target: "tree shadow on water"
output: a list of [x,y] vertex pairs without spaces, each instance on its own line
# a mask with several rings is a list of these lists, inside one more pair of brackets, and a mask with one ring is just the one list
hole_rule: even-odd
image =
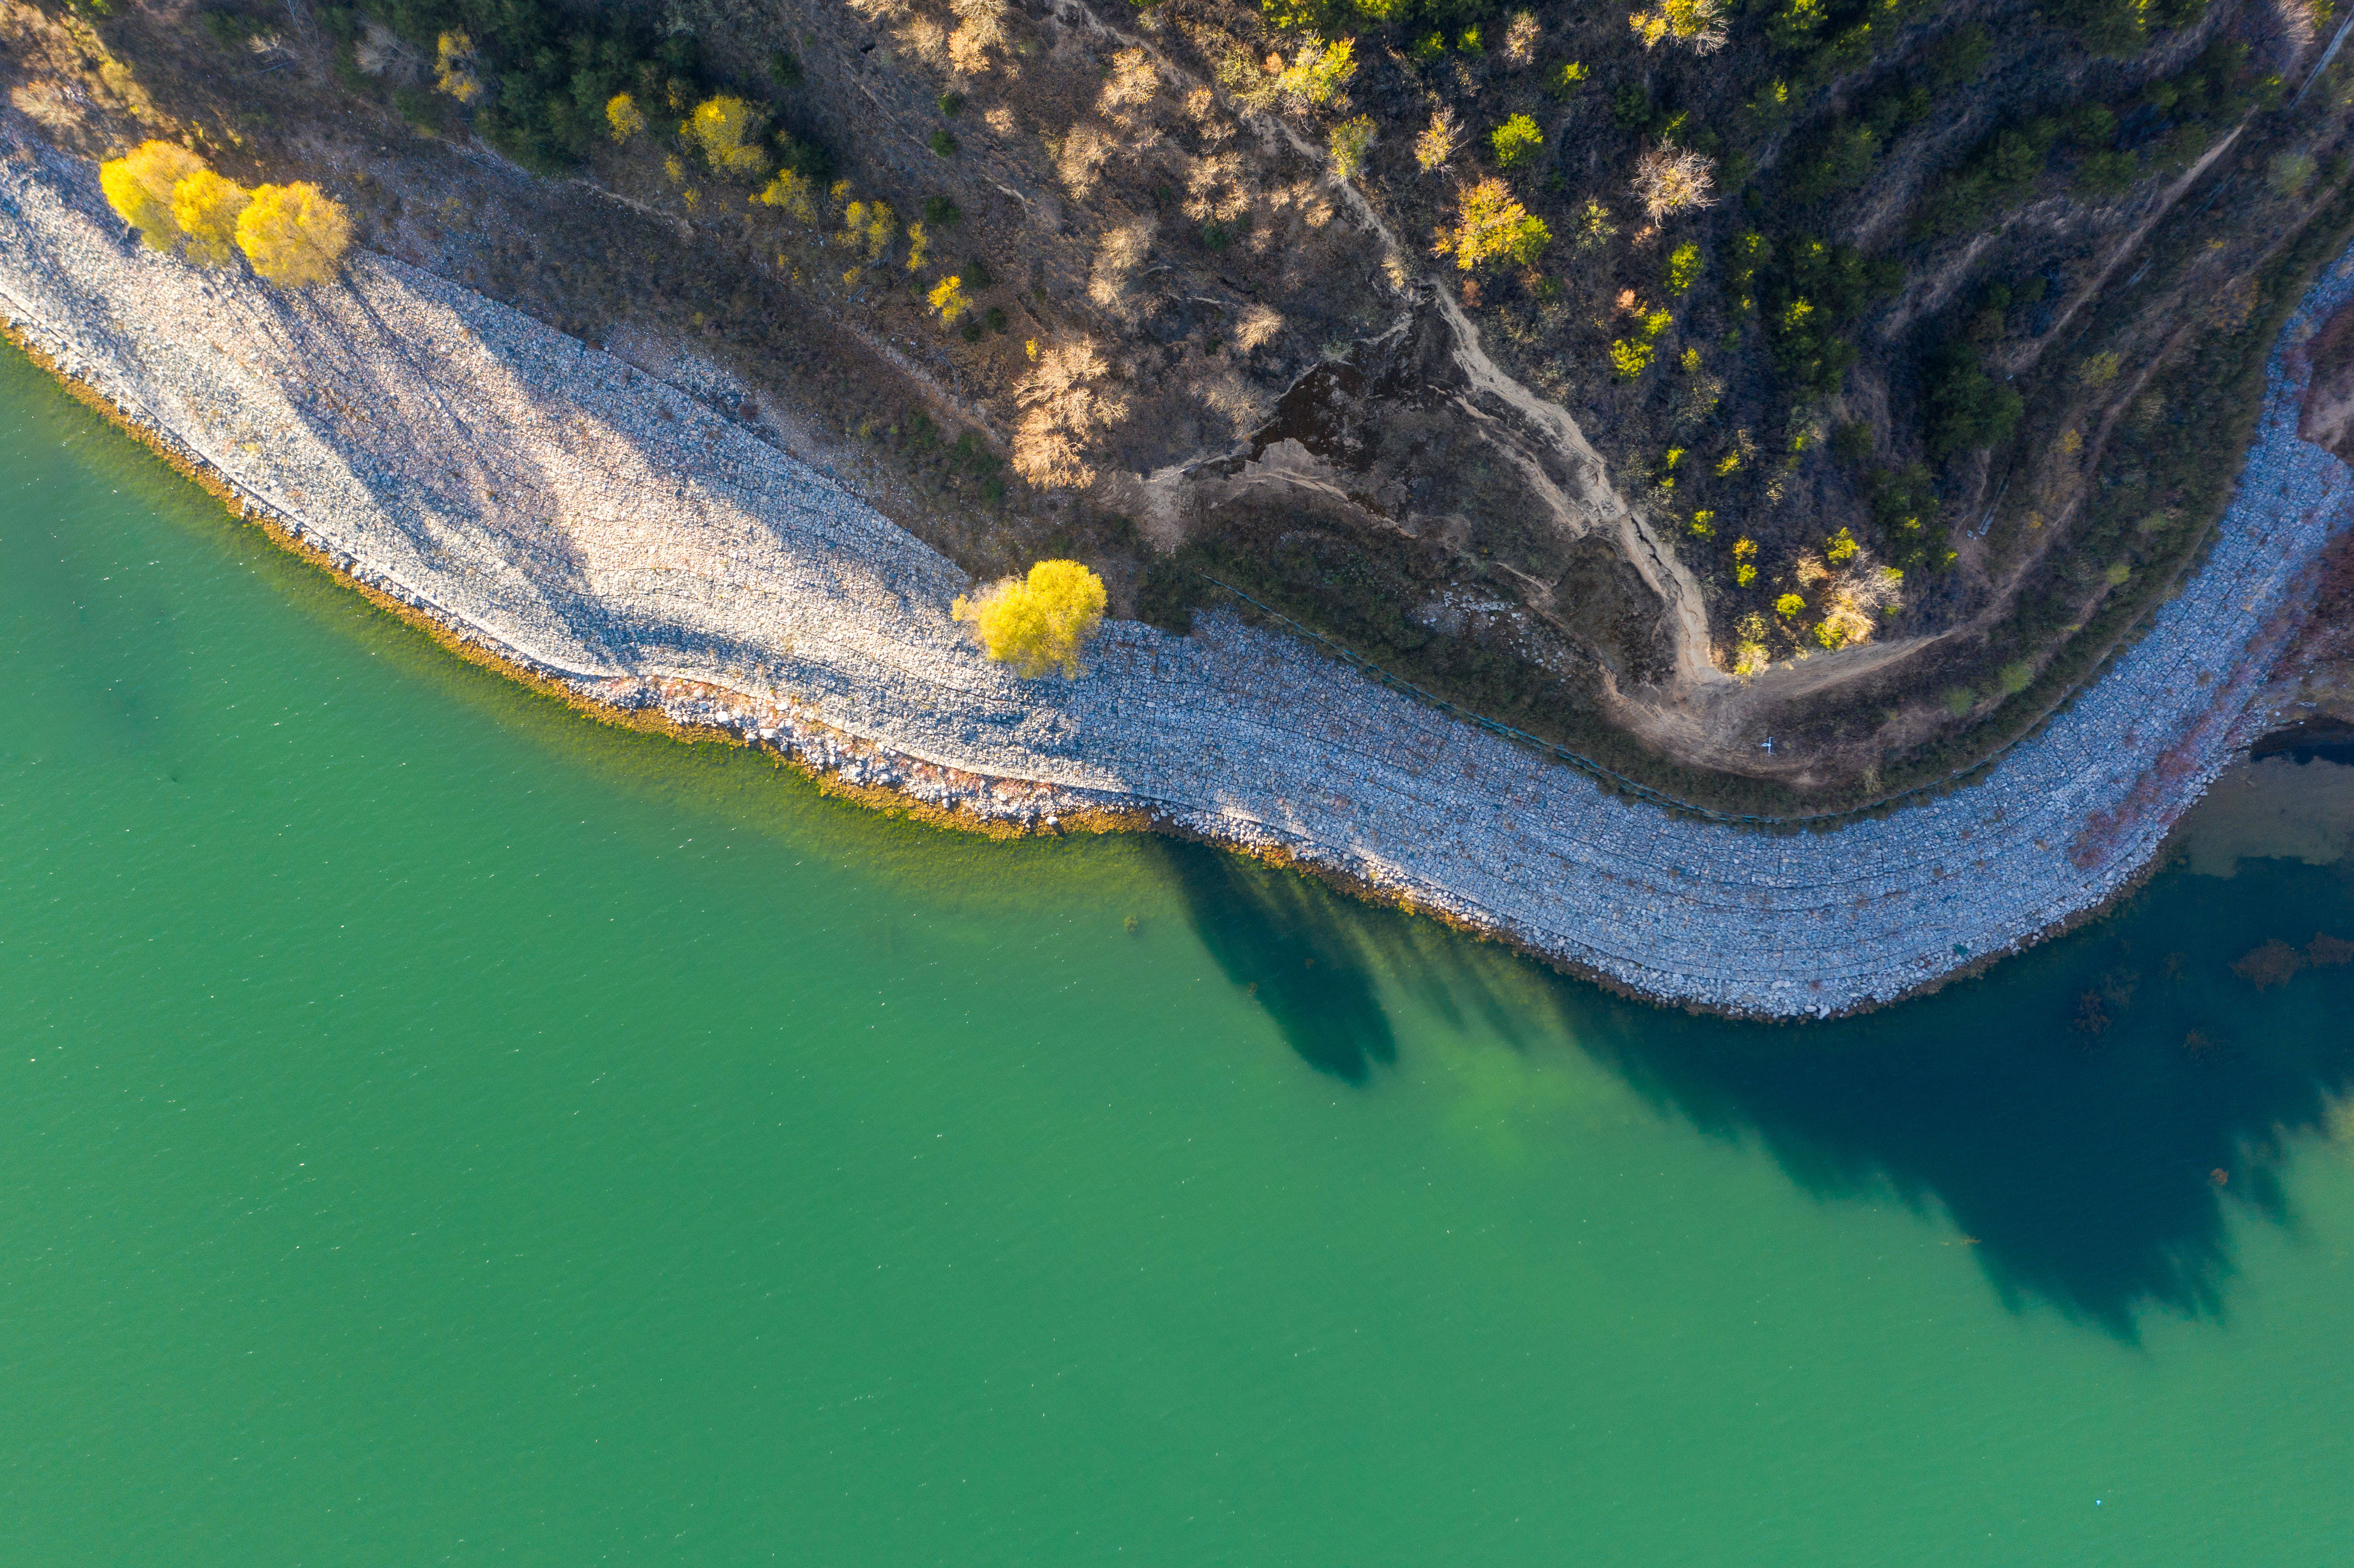
[[2255,862],[2228,882],[2168,873],[2109,919],[1932,996],[1853,1020],[1807,1025],[1742,1024],[1628,1003],[1422,921],[1350,901],[1303,877],[1193,846],[1168,846],[1167,863],[1204,942],[1230,977],[1254,992],[1293,1048],[1314,1067],[1362,1086],[1401,1048],[1382,998],[1410,997],[1424,1014],[1533,1055],[1572,1048],[1605,1064],[1656,1105],[1709,1136],[1762,1147],[1799,1186],[1821,1199],[1896,1200],[1955,1226],[2004,1302],[2016,1311],[2038,1301],[2128,1343],[2149,1309],[2221,1321],[2233,1272],[2230,1225],[2234,1210],[2294,1229],[2297,1221],[2280,1176],[2291,1143],[2320,1131],[2349,1137],[2342,1101],[2354,1086],[2354,966],[2315,968],[2263,991],[2229,966],[2268,938],[2305,940],[2320,928],[2354,938],[2354,888],[2343,874],[2282,862]]
[[1395,1063],[1396,1039],[1350,924],[1331,917],[1341,906],[1327,891],[1298,876],[1273,871],[1241,857],[1188,843],[1154,841],[1153,849],[1186,904],[1193,927],[1228,978],[1259,1003],[1299,1057],[1317,1069],[1357,1086],[1368,1083],[1373,1067]]

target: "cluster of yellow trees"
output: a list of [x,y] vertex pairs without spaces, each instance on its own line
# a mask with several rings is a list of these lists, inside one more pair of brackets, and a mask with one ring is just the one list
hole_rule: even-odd
[[1026,679],[1058,670],[1067,677],[1078,674],[1078,650],[1101,624],[1108,597],[1101,577],[1079,562],[1058,559],[1036,562],[1025,577],[1007,577],[970,598],[958,597],[951,609],[955,620],[974,625],[988,659],[1012,664]]
[[[839,181],[822,194],[811,178],[790,165],[781,167],[762,143],[762,111],[741,97],[723,93],[696,105],[678,126],[679,141],[716,173],[758,186],[748,198],[752,205],[769,207],[804,228],[819,228],[822,205],[843,223],[840,231],[824,237],[826,242],[847,252],[852,264],[842,273],[844,286],[854,285],[864,268],[880,263],[903,234],[907,243],[907,270],[917,273],[928,267],[933,237],[920,220],[902,221],[887,201],[856,197],[848,181]],[[650,123],[644,109],[631,93],[614,94],[605,110],[615,143],[627,145],[646,132]],[[971,308],[960,277],[948,277],[927,293],[928,303],[945,323],[953,323]],[[673,182],[684,181],[684,164],[673,157],[669,165]]]
[[149,140],[122,157],[101,164],[101,187],[112,208],[153,249],[180,252],[199,267],[222,268],[241,252],[259,276],[284,287],[302,287],[330,281],[338,274],[352,235],[348,212],[309,182],[261,185],[249,191],[213,171],[200,155],[175,143]]

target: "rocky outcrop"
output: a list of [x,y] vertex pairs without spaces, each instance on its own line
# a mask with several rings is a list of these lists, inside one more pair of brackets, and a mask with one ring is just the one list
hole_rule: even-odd
[[[2319,556],[2354,514],[2354,471],[2296,433],[2303,358],[2276,352],[2260,440],[2204,567],[2148,631],[2065,712],[1966,788],[1827,832],[1782,836],[1697,821],[1617,798],[1583,774],[1397,694],[1283,638],[1213,618],[1191,639],[1126,622],[1108,627],[1081,680],[1023,682],[977,656],[947,614],[962,574],[820,473],[673,387],[506,308],[397,262],[362,256],[341,286],[293,296],[138,249],[100,202],[92,172],[14,129],[0,132],[0,303],[16,332],[139,427],[358,578],[588,698],[720,726],[848,777],[998,820],[1111,807],[1238,846],[1281,850],[1655,998],[1746,1014],[1821,1014],[1887,1001],[2051,930],[2112,896],[2147,865],[2176,818],[2262,723],[2264,673],[2299,626]],[[2341,264],[2315,289],[2289,342],[2354,292],[2354,269]]]

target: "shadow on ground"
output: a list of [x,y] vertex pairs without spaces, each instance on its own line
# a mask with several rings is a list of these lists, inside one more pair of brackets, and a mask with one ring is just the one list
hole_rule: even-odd
[[2040,1300],[2127,1342],[2147,1309],[2221,1319],[2233,1270],[2226,1220],[2232,1206],[2294,1226],[2279,1172],[2290,1141],[2329,1128],[2333,1101],[2354,1090],[2354,966],[2313,968],[2262,991],[2230,966],[2268,938],[2354,938],[2354,867],[2253,861],[2230,881],[2168,872],[2108,919],[1935,995],[1859,1019],[1804,1026],[1738,1024],[1630,1004],[1432,925],[1343,898],[1305,877],[1194,846],[1160,848],[1202,938],[1233,981],[1251,991],[1306,1063],[1345,1081],[1374,1089],[1402,1047],[1384,1000],[1411,998],[1421,1011],[1532,1054],[1574,1048],[1608,1065],[1654,1102],[1712,1137],[1760,1144],[1803,1188],[1822,1198],[1898,1198],[1970,1237],[1992,1285],[2015,1310]]

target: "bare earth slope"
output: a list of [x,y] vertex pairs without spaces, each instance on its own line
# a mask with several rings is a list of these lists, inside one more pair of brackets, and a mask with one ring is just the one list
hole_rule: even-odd
[[[1808,836],[1764,836],[1621,801],[1580,775],[1405,700],[1279,638],[1214,620],[1192,639],[1115,623],[1078,682],[1020,682],[970,650],[947,616],[962,575],[946,560],[779,450],[615,359],[436,277],[364,255],[343,285],[293,297],[138,249],[102,206],[89,167],[52,152],[17,122],[0,127],[0,309],[59,366],[369,581],[606,702],[664,705],[859,776],[996,814],[1141,803],[1172,824],[1240,845],[1284,847],[1389,894],[1443,909],[1647,994],[1717,1009],[1792,1016],[1886,1001],[2100,904],[2150,860],[2172,822],[2261,720],[2264,675],[2309,599],[2317,560],[2351,515],[2354,471],[2296,433],[2302,356],[2276,349],[2265,419],[2242,489],[2199,578],[2072,708],[1972,785],[1882,819]],[[2354,291],[2354,264],[2340,263],[2290,324],[2291,345]]]

